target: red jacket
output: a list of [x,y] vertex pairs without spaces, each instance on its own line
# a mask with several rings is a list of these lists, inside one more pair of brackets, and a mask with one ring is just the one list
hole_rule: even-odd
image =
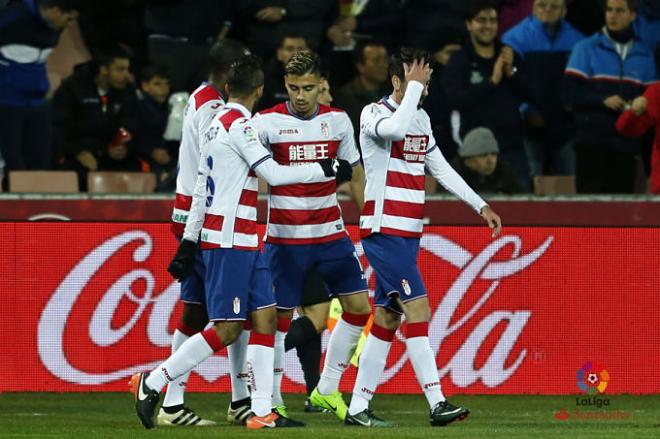
[[660,194],[660,84],[655,84],[648,87],[644,94],[648,101],[647,110],[645,113],[639,116],[635,116],[630,109],[622,113],[618,119],[616,125],[617,130],[624,136],[637,137],[644,135],[651,127],[655,126],[655,136],[651,159],[651,193]]

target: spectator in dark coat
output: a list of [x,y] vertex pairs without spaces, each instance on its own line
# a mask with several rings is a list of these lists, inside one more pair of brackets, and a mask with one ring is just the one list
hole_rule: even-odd
[[118,51],[108,55],[98,55],[94,61],[77,66],[72,75],[64,81],[55,94],[53,101],[55,140],[61,167],[78,171],[82,187],[86,187],[86,172],[95,170],[140,171],[142,167],[132,146],[131,140],[137,128],[137,103],[136,90],[130,82],[130,61],[127,55]]
[[299,34],[291,33],[283,35],[275,55],[264,65],[264,90],[263,95],[258,104],[258,110],[269,108],[288,99],[288,94],[284,85],[284,67],[295,52],[308,49],[307,43],[304,37]]
[[51,115],[45,101],[49,86],[45,64],[50,52],[56,44],[60,33],[78,15],[72,0],[22,0],[13,2],[0,10],[0,154],[6,162],[7,171],[26,169],[47,169],[51,167],[52,149],[51,128],[52,124]]
[[531,181],[529,165],[524,146],[524,127],[519,110],[520,106],[531,94],[528,83],[518,59],[511,48],[503,45],[496,39],[498,25],[497,10],[494,3],[484,0],[473,3],[466,25],[471,37],[468,44],[461,50],[453,54],[443,72],[442,83],[449,105],[460,113],[460,132],[461,136],[476,127],[486,127],[492,130],[499,143],[500,156],[513,166],[524,189],[531,190]]

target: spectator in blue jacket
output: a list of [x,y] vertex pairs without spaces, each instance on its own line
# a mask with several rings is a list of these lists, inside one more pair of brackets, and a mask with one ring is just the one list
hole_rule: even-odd
[[75,4],[72,0],[24,0],[12,2],[0,11],[0,151],[6,162],[6,170],[37,169],[48,169],[51,165],[52,150],[51,145],[51,118],[45,99],[49,86],[45,65],[48,56],[57,42],[59,34],[69,22],[76,19],[78,13]]
[[639,139],[626,138],[618,134],[615,127],[616,120],[634,98],[643,94],[645,87],[658,79],[652,50],[635,36],[632,24],[636,17],[636,0],[608,0],[606,7],[606,24],[603,30],[577,44],[571,54],[565,73],[562,93],[565,103],[574,109],[577,129],[576,154],[576,186],[579,193],[629,193],[633,191],[641,145]]
[[532,14],[504,34],[502,38],[503,43],[511,47],[520,56],[526,73],[535,80],[530,85],[532,89],[532,99],[525,108],[526,131],[525,146],[530,164],[531,176],[546,174],[571,175],[575,173],[575,161],[573,145],[574,131],[571,114],[564,110],[560,97],[561,83],[569,55],[576,43],[584,39],[584,35],[571,26],[564,18],[567,12],[566,0],[534,0]]

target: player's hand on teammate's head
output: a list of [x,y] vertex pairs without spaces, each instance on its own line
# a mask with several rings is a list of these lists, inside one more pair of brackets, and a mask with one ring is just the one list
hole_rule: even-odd
[[327,158],[329,159],[324,159],[318,162],[317,162],[321,167],[326,177],[335,177],[337,173],[339,166],[339,161],[336,159],[331,159]]
[[493,230],[492,237],[495,238],[500,234],[502,226],[500,217],[488,206],[484,206],[481,211],[481,215],[486,221],[489,227]]
[[168,267],[168,272],[176,279],[181,280],[194,272],[195,259],[195,255],[197,247],[197,243],[187,240],[182,240],[174,257]]

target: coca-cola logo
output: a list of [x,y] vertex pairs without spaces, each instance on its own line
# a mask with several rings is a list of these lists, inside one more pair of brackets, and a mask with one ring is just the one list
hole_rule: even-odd
[[[171,282],[161,293],[156,292],[154,273],[138,266],[152,255],[154,245],[152,237],[145,231],[135,230],[118,234],[99,245],[75,265],[58,286],[43,309],[38,326],[38,351],[42,363],[55,377],[68,382],[85,385],[99,385],[125,378],[138,371],[154,369],[163,359],[131,365],[104,372],[93,372],[77,366],[67,354],[64,339],[72,310],[105,264],[110,264],[113,256],[130,245],[134,247],[131,256],[133,267],[113,281],[96,304],[86,329],[94,347],[102,350],[116,345],[129,336],[139,322],[147,318],[145,346],[170,347],[171,337],[167,325],[179,299],[179,283]],[[431,346],[437,355],[445,340],[460,329],[474,327],[440,371],[441,377],[448,374],[457,387],[468,387],[479,380],[488,387],[496,387],[511,377],[523,362],[527,353],[526,349],[521,349],[513,362],[507,360],[531,316],[531,310],[493,310],[476,323],[475,316],[495,294],[501,282],[525,270],[542,257],[554,240],[549,235],[540,246],[523,255],[521,237],[513,235],[504,236],[492,242],[475,255],[460,245],[440,235],[426,233],[421,240],[421,248],[456,268],[459,272],[433,312],[429,330]],[[208,359],[194,370],[209,383],[229,374],[229,362],[225,355],[217,355]],[[478,369],[474,366],[477,353],[496,326],[506,324],[485,362]],[[468,291],[477,280],[487,282],[487,287],[465,312],[457,312]],[[302,384],[303,378],[295,352],[287,353],[285,372],[290,380]],[[123,300],[133,304],[132,313],[120,326],[113,326],[113,318]],[[387,382],[399,372],[409,358],[404,352],[383,374],[381,382]],[[138,280],[145,285],[143,294],[136,294],[131,288]],[[373,274],[372,267],[366,266],[365,274],[369,279]],[[356,249],[359,256],[363,255],[362,246],[357,242]]]

